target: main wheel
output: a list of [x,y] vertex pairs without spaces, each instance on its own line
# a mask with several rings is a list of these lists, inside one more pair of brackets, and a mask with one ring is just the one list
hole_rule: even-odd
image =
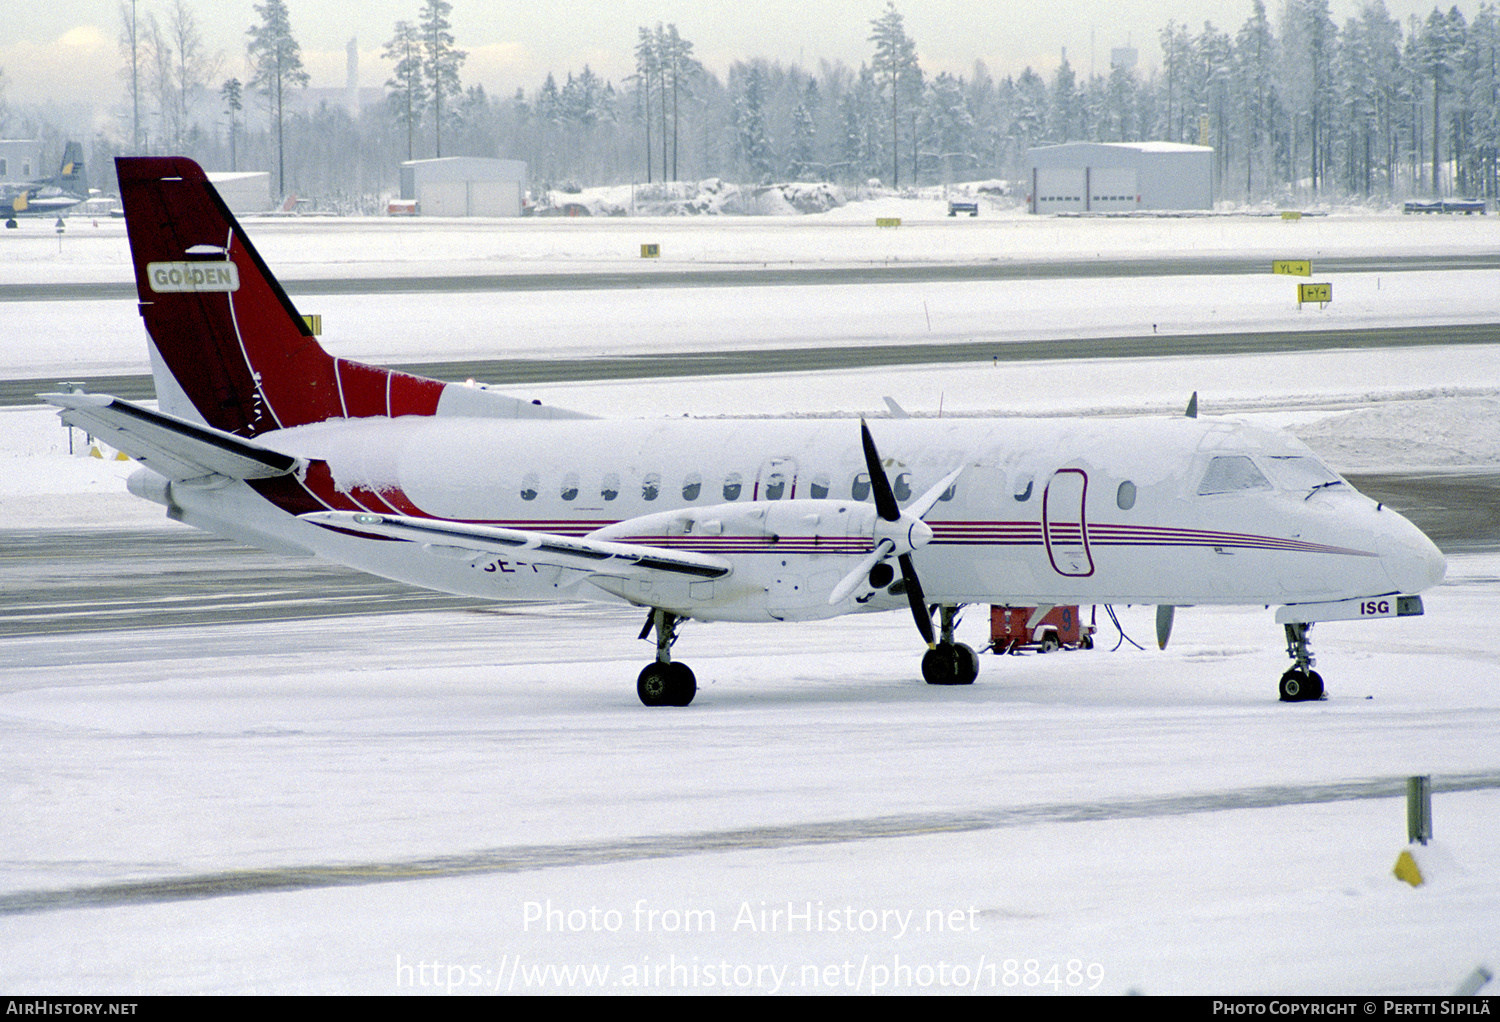
[[692,671],[684,664],[654,662],[646,666],[639,675],[637,687],[640,700],[647,706],[688,706],[696,695],[696,680]]
[[971,647],[961,643],[940,643],[924,655],[922,663],[923,677],[929,685],[958,685],[971,684],[977,676],[979,667],[977,656]]
[[1304,701],[1315,701],[1323,698],[1325,690],[1323,679],[1316,671],[1307,671],[1307,679],[1304,689]]

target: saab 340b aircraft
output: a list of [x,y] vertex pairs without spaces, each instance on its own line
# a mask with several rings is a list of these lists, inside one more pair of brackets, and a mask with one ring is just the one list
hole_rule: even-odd
[[978,672],[976,653],[953,638],[956,612],[963,605],[1153,604],[1158,607],[1158,639],[1164,645],[1175,605],[1274,604],[1294,663],[1279,682],[1283,700],[1319,699],[1324,690],[1307,643],[1313,622],[1420,614],[1419,592],[1440,583],[1446,567],[1440,550],[1402,516],[1358,493],[1294,437],[1236,422],[1185,417],[1117,420],[882,419],[875,430],[848,420],[606,420],[508,397],[482,386],[435,381],[327,355],[196,163],[180,158],[122,158],[116,162],[160,410],[101,394],[46,394],[65,422],[90,430],[145,465],[129,479],[131,492],[165,505],[172,519],[269,550],[316,555],[375,574],[445,592],[499,600],[619,600],[643,608],[658,651],[637,680],[646,705],[687,705],[697,691],[694,674],[670,655],[681,621],[796,621],[908,607],[928,648],[921,670],[931,684],[968,684]]

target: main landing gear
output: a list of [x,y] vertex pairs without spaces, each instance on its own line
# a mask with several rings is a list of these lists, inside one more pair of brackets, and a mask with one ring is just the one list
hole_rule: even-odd
[[688,706],[696,694],[696,678],[687,665],[671,661],[670,650],[676,639],[676,628],[681,618],[665,610],[653,608],[649,611],[646,623],[639,637],[645,641],[654,628],[656,632],[657,659],[642,670],[638,678],[637,690],[641,702],[648,706]]
[[940,615],[939,641],[932,645],[923,657],[922,670],[924,678],[929,685],[960,685],[973,684],[979,669],[978,657],[970,646],[953,641],[959,607],[944,605],[939,607]]
[[1288,623],[1284,625],[1287,638],[1287,651],[1294,661],[1294,665],[1284,673],[1279,684],[1280,699],[1287,702],[1319,700],[1325,696],[1323,678],[1312,669],[1314,660],[1309,648],[1308,635],[1313,623]]

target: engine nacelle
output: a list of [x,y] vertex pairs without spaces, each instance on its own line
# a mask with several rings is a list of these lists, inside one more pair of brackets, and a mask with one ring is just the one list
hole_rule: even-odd
[[[732,560],[734,568],[728,577],[694,585],[694,599],[679,610],[696,617],[744,620],[820,619],[848,612],[853,598],[831,605],[828,599],[847,573],[872,551],[877,527],[884,526],[872,506],[862,502],[827,500],[787,500],[721,504],[659,513],[626,520],[590,533],[591,539],[631,542],[718,555]],[[594,584],[610,589],[609,580],[599,580]]]

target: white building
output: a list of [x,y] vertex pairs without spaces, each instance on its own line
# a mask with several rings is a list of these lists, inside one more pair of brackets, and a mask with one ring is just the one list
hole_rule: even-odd
[[260,213],[273,209],[269,172],[207,172],[207,177],[229,209],[235,214]]
[[525,161],[455,157],[404,162],[401,168],[401,199],[417,201],[419,214],[425,216],[470,216],[509,217],[521,215],[527,170]]
[[1213,147],[1163,142],[1132,143],[1074,143],[1030,149],[1027,153],[1029,211],[1035,213],[1213,209]]
[[20,184],[48,176],[57,171],[55,167],[43,174],[40,165],[41,142],[34,140],[0,140],[0,185]]

